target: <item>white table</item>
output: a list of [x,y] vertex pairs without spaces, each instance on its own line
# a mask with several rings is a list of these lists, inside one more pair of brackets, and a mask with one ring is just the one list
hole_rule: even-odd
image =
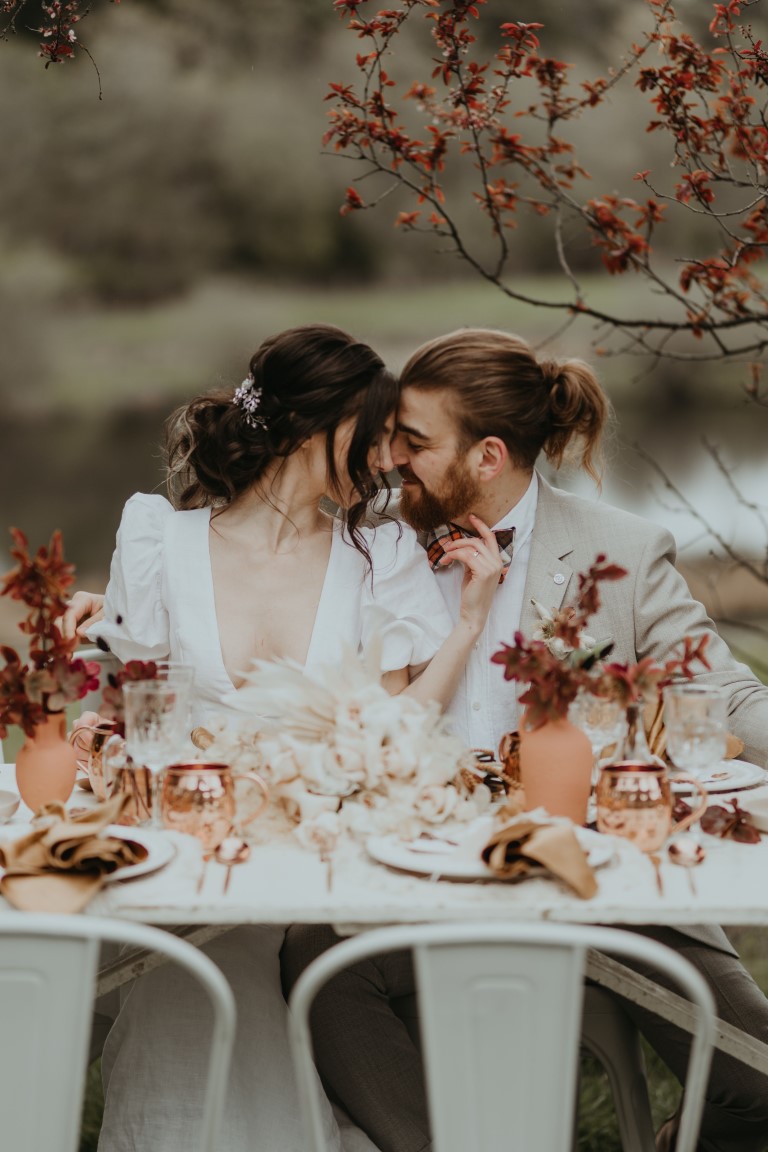
[[[199,944],[219,927],[248,923],[331,923],[344,933],[382,924],[467,920],[542,920],[610,924],[655,924],[677,927],[689,924],[768,925],[768,836],[753,846],[706,837],[707,859],[695,871],[696,896],[692,894],[686,871],[663,859],[663,895],[658,893],[653,865],[632,844],[616,838],[614,860],[597,871],[598,893],[588,901],[579,899],[557,881],[541,877],[514,884],[498,882],[450,882],[397,872],[370,860],[361,845],[345,844],[335,853],[330,891],[327,866],[289,837],[255,844],[249,862],[234,867],[228,893],[223,893],[224,867],[210,862],[201,894],[196,891],[201,870],[201,847],[195,839],[176,833],[166,833],[176,845],[176,856],[160,871],[135,880],[107,884],[88,906],[88,913],[143,921],[162,926],[206,925],[194,938]],[[655,985],[598,963],[591,972],[601,983],[648,1003]],[[768,1071],[768,1047],[744,1040],[726,1028],[724,1048]],[[0,767],[0,788],[14,788],[12,767]],[[676,998],[665,992],[666,1014],[675,1017]],[[24,823],[30,814],[22,807],[12,823]],[[134,965],[129,976],[143,969]],[[768,795],[768,784],[758,790]],[[265,834],[257,828],[256,839]]]
[[[651,923],[673,926],[700,923],[768,925],[768,835],[752,846],[706,837],[707,859],[694,871],[697,895],[692,895],[686,870],[662,860],[663,895],[658,894],[652,864],[631,843],[614,838],[615,860],[597,870],[598,892],[592,900],[581,900],[560,884],[548,878],[532,878],[518,884],[438,881],[394,871],[369,859],[361,845],[345,844],[335,854],[330,892],[327,883],[327,866],[287,835],[276,842],[255,843],[250,860],[234,868],[228,893],[223,895],[224,868],[211,861],[201,895],[196,890],[201,868],[201,847],[195,839],[176,833],[166,833],[176,846],[176,856],[162,870],[127,883],[108,883],[89,906],[88,913],[148,921],[159,925],[311,922],[368,925],[396,922],[514,919],[628,924]],[[16,790],[12,765],[0,766],[0,788]],[[23,804],[10,826],[25,823],[30,816]],[[76,789],[70,805],[88,801]],[[749,793],[768,795],[768,783]],[[265,836],[265,831],[256,827],[255,840]]]

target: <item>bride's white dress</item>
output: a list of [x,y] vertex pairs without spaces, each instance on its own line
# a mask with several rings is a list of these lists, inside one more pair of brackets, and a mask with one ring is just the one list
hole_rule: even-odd
[[[201,725],[222,715],[222,701],[234,688],[223,662],[215,610],[209,547],[210,509],[177,511],[161,496],[137,494],[127,502],[119,529],[105,605],[105,619],[90,631],[91,638],[102,637],[121,660],[170,658],[194,665],[193,723]],[[164,966],[134,982],[122,995],[120,1009],[101,1058],[106,1101],[99,1152],[192,1152],[199,1132],[207,1020],[197,989],[174,968]],[[334,527],[331,551],[306,660],[307,672],[340,658],[343,646],[364,647],[375,631],[382,639],[382,671],[420,664],[431,658],[453,626],[433,574],[412,531],[395,523],[365,531],[373,567],[371,573],[339,524]],[[203,947],[230,980],[238,1007],[237,1036],[219,1147],[230,1152],[304,1152],[304,1141],[286,1029],[286,1007],[281,990],[279,956],[285,929],[281,926],[247,925],[233,929]],[[343,1126],[340,1133],[329,1105],[325,1108],[326,1147],[342,1152],[372,1152],[374,1146],[358,1128]],[[255,593],[243,573],[244,595]]]

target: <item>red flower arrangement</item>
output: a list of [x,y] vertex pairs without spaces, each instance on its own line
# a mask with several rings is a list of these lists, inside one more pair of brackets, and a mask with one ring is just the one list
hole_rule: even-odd
[[[598,696],[616,698],[625,706],[653,696],[666,684],[676,677],[692,678],[691,665],[697,661],[708,669],[705,651],[709,637],[704,635],[696,643],[688,637],[684,639],[682,653],[660,665],[648,657],[634,664],[615,662],[594,666],[613,649],[612,642],[604,642],[585,649],[580,646],[585,625],[600,606],[599,584],[604,581],[615,581],[627,575],[625,568],[608,563],[605,554],[599,554],[590,569],[578,576],[579,586],[575,605],[563,608],[546,623],[546,639],[528,640],[518,630],[514,636],[514,645],[502,644],[502,648],[491,656],[491,661],[504,667],[504,678],[529,684],[519,701],[526,706],[526,725],[533,730],[549,721],[566,717],[570,705],[581,689]],[[559,642],[559,653],[551,648],[552,641]]]
[[29,738],[48,715],[62,712],[67,704],[82,698],[100,684],[98,663],[85,661],[73,655],[78,643],[77,638],[65,639],[57,623],[67,607],[67,591],[74,582],[74,566],[64,561],[62,534],[54,531],[48,548],[40,547],[34,556],[30,555],[27,538],[20,530],[14,528],[10,530],[14,543],[11,553],[18,565],[0,580],[0,594],[24,603],[30,610],[18,628],[31,638],[28,663],[23,663],[15,648],[0,645],[4,666],[0,670],[0,738],[7,736],[7,725],[18,724]]

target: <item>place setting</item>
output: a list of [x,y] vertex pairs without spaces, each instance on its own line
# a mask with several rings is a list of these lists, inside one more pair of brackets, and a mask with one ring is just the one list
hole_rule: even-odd
[[0,840],[0,894],[15,908],[31,911],[77,912],[82,910],[105,884],[136,879],[161,869],[173,859],[176,849],[171,839],[149,829],[127,827],[118,823],[126,803],[123,797],[116,798],[81,812],[68,812],[62,804],[54,802],[44,806],[32,818],[31,822],[7,827],[9,834]]
[[559,880],[583,898],[590,898],[597,890],[593,872],[613,860],[614,848],[610,839],[593,830],[575,826],[570,821],[551,819],[545,811],[519,812],[507,819],[502,808],[497,816],[490,815],[479,818],[465,827],[438,832],[424,832],[408,841],[395,834],[370,838],[366,843],[366,852],[376,862],[401,871],[426,876],[432,880],[504,882],[518,882],[528,878],[547,877]]

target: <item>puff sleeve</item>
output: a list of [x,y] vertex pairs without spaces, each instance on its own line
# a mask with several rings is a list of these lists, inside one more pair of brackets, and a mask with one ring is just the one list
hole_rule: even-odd
[[163,587],[164,580],[163,543],[165,523],[174,510],[165,498],[158,495],[136,494],[129,499],[124,508],[112,560],[104,607],[104,619],[93,626],[88,633],[90,639],[102,638],[122,662],[134,659],[159,659],[168,656],[170,647],[168,612],[164,602]]
[[374,568],[366,578],[361,601],[361,642],[364,650],[376,634],[382,645],[381,668],[385,672],[421,664],[431,659],[453,629],[454,624],[444,602],[437,580],[428,563],[425,551],[418,542],[415,532],[407,526],[395,523],[387,523],[364,531]]

